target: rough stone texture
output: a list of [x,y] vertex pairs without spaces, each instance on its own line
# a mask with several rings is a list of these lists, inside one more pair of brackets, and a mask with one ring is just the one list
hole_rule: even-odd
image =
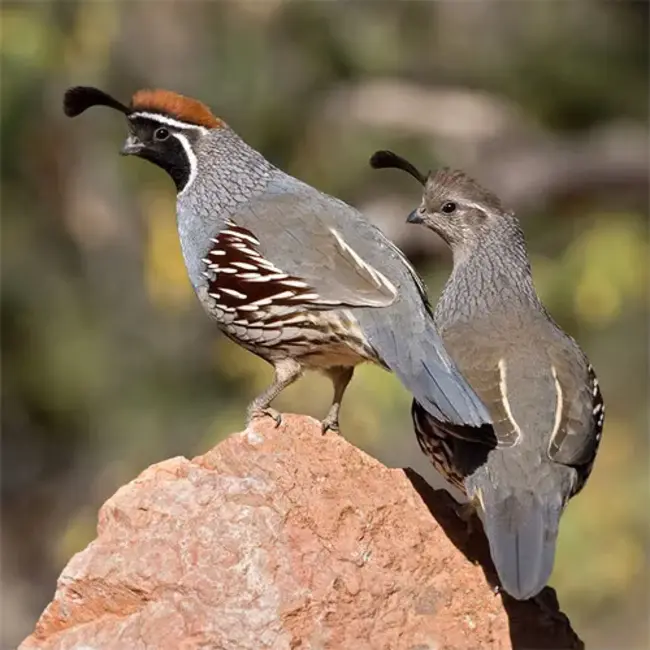
[[317,650],[450,650],[526,648],[582,648],[548,588],[544,610],[532,602],[520,603],[494,594],[481,567],[465,557],[486,559],[486,550],[481,530],[470,535],[453,511],[446,493],[432,490],[413,472],[388,469],[332,433],[322,437],[318,424],[310,418],[288,415],[276,430],[269,419],[231,437],[206,454],[190,461],[180,456],[152,466],[108,500],[99,513],[98,538],[71,560],[59,579],[55,598],[19,649],[95,650],[130,649]]

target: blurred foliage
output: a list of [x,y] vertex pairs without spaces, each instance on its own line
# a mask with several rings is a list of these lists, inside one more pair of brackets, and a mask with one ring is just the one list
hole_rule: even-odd
[[[203,99],[276,164],[325,190],[362,207],[372,197],[387,207],[393,199],[412,206],[419,200],[418,189],[399,175],[368,171],[367,156],[377,148],[393,147],[426,167],[445,161],[491,177],[496,187],[519,187],[527,178],[524,167],[491,164],[513,147],[533,157],[538,170],[545,146],[586,147],[597,140],[600,129],[625,125],[611,137],[613,150],[629,155],[628,129],[648,140],[648,5],[644,2],[380,2],[94,2],[54,1],[2,3],[2,52],[2,315],[3,408],[2,475],[3,647],[11,647],[28,632],[53,591],[55,578],[71,554],[93,538],[97,506],[148,464],[173,454],[196,455],[242,425],[246,403],[269,382],[269,367],[218,335],[199,307],[186,277],[175,229],[173,186],[155,167],[116,155],[125,131],[118,115],[98,109],[70,123],[61,115],[61,93],[69,84],[96,84],[123,98],[142,85],[168,87]],[[606,432],[591,483],[564,516],[553,584],[580,634],[595,648],[646,647],[650,529],[648,525],[648,214],[647,159],[642,155],[640,175],[627,171],[615,161],[596,178],[572,168],[559,172],[564,189],[529,201],[521,218],[529,240],[536,282],[552,315],[580,341],[597,369],[607,404]],[[341,411],[345,436],[391,465],[421,464],[409,422],[409,396],[393,377],[374,367],[359,368]],[[435,300],[449,271],[449,256],[432,235],[420,233],[415,239],[396,239],[420,266]],[[416,102],[441,88],[460,91],[481,118],[464,118],[462,109],[444,117],[460,120],[445,136],[434,131],[440,124]],[[310,375],[281,395],[277,407],[322,416],[332,392],[325,379]],[[369,83],[407,83],[414,95],[388,90],[381,101],[362,101]],[[502,116],[489,127],[487,115]]]

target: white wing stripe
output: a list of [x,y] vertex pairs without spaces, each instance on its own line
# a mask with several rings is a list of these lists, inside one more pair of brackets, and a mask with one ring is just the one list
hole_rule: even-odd
[[512,444],[517,444],[520,440],[522,436],[521,430],[513,415],[507,395],[506,372],[506,368],[505,359],[501,358],[498,363],[498,367],[500,376],[499,386],[502,402],[508,419],[510,420],[517,435],[517,440]]

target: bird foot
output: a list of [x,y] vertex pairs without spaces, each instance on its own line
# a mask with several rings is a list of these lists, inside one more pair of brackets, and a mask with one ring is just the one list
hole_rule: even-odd
[[267,407],[268,408],[256,409],[252,409],[248,414],[247,422],[247,426],[249,425],[256,419],[265,417],[269,417],[274,420],[276,428],[280,426],[282,422],[282,416],[279,412],[274,409]]
[[340,429],[338,419],[326,417],[321,423],[322,434],[325,435],[329,430],[339,435]]
[[339,405],[335,404],[330,409],[325,418],[321,421],[322,434],[325,435],[329,431],[336,433],[340,433],[339,420]]
[[458,503],[455,507],[456,516],[466,525],[468,538],[471,537],[476,528],[474,519],[475,515],[475,509],[472,503]]
[[335,433],[340,433],[339,422],[339,416],[340,404],[334,403],[331,407],[324,419],[321,423],[321,429],[324,436],[328,431],[332,431]]

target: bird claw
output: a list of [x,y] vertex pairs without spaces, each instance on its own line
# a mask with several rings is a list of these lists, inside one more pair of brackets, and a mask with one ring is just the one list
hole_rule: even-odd
[[455,512],[458,517],[466,526],[466,530],[468,538],[472,536],[476,528],[474,519],[475,515],[475,508],[472,503],[458,503],[455,507]]
[[282,416],[279,412],[274,409],[270,408],[264,408],[262,409],[257,409],[253,410],[249,413],[248,420],[248,424],[252,423],[252,421],[256,419],[265,417],[269,417],[274,420],[276,428],[280,426],[282,422]]
[[339,420],[339,405],[333,404],[326,416],[321,423],[322,434],[325,435],[329,431],[336,433],[340,433]]
[[339,435],[340,431],[338,419],[331,419],[327,416],[321,423],[322,434],[325,435],[329,430]]

